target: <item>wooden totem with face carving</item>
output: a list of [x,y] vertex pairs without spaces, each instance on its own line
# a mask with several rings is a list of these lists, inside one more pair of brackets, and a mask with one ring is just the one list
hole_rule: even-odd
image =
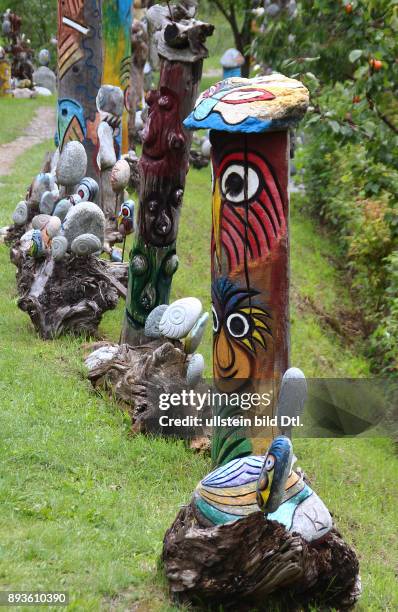
[[144,341],[143,330],[147,316],[158,305],[168,303],[172,278],[177,269],[176,241],[187,172],[189,167],[189,153],[192,134],[183,128],[182,122],[191,111],[196,98],[201,77],[203,58],[207,56],[207,51],[203,43],[208,35],[213,34],[213,26],[194,20],[191,2],[186,8],[184,2],[177,7],[165,8],[157,5],[148,10],[147,16],[153,28],[157,31],[158,52],[161,59],[160,79],[158,89],[147,94],[148,116],[143,133],[143,146],[140,164],[141,181],[138,226],[135,242],[130,254],[129,281],[125,322],[121,340],[133,345]]
[[[296,123],[305,112],[308,102],[308,92],[301,83],[277,74],[250,80],[238,78],[227,79],[211,88],[200,97],[193,112],[185,124],[191,128],[203,127],[211,130],[213,178],[212,193],[212,301],[214,338],[213,345],[213,364],[215,383],[218,389],[228,392],[247,391],[268,394],[271,401],[253,406],[253,415],[274,416],[275,402],[281,378],[289,366],[289,235],[288,231],[289,209],[288,185],[289,171],[289,128]],[[271,429],[261,429],[261,440],[253,434],[251,452],[263,452],[274,433]]]

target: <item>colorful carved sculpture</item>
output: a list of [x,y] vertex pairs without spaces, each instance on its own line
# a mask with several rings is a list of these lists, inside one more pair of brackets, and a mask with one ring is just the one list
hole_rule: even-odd
[[[140,343],[145,337],[143,332],[146,318],[154,307],[168,302],[172,276],[177,269],[176,240],[187,171],[191,136],[182,126],[182,122],[191,110],[197,93],[201,75],[203,58],[208,54],[203,42],[213,31],[213,26],[191,19],[179,23],[183,4],[169,8],[156,5],[148,10],[147,17],[157,31],[158,50],[162,61],[158,91],[152,91],[147,95],[148,117],[143,133],[143,148],[140,163],[141,181],[138,217],[137,238],[130,255],[130,269],[125,321],[121,340],[132,345]],[[184,13],[185,17],[190,14],[189,6]]]
[[[122,90],[125,102],[127,99],[130,77],[131,49],[131,40],[132,4],[131,0],[102,0],[102,23],[104,63],[102,84],[107,85],[111,85],[119,87]],[[125,105],[119,133],[117,137],[119,149],[122,153],[127,153],[128,149],[128,134],[127,127],[128,117],[127,108]]]
[[101,10],[102,0],[79,0],[75,3],[71,0],[59,0],[58,5],[58,126],[57,139],[60,153],[66,143],[72,140],[79,140],[84,146],[88,157],[87,175],[99,182],[99,168],[97,162],[97,151],[98,147],[97,130],[99,116],[96,104],[96,97],[102,81],[103,52],[102,47]]
[[[277,397],[280,380],[289,365],[289,252],[288,220],[289,214],[288,186],[289,168],[289,130],[304,113],[308,104],[308,92],[300,82],[277,74],[251,80],[236,78],[225,80],[211,88],[200,97],[193,112],[184,124],[189,128],[202,127],[211,130],[213,176],[212,237],[212,288],[214,343],[214,375],[217,387],[225,391],[241,389],[269,392],[273,398]],[[260,454],[272,439],[272,431],[264,432],[264,439],[253,438],[253,452]],[[273,417],[275,405],[273,400],[268,413]]]
[[11,96],[11,69],[10,64],[6,56],[5,50],[0,46],[0,97]]
[[[306,384],[301,370],[288,369],[289,353],[288,183],[289,171],[289,130],[303,115],[308,104],[308,92],[301,83],[277,74],[252,80],[234,78],[223,81],[201,95],[185,126],[211,129],[213,175],[212,288],[213,314],[213,363],[215,388],[223,393],[214,409],[215,416],[237,416],[242,410],[225,400],[230,392],[268,392],[271,399],[269,412],[261,410],[256,402],[249,413],[251,417],[274,416],[280,424],[283,417],[301,413],[306,395]],[[212,437],[212,455],[216,468],[198,484],[190,504],[180,512],[164,539],[163,560],[172,593],[182,600],[217,603],[254,605],[259,601],[266,606],[271,595],[277,594],[279,607],[288,599],[307,602],[329,600],[327,584],[334,583],[335,604],[353,603],[360,594],[358,562],[354,553],[334,530],[329,511],[302,476],[293,470],[294,459],[291,441],[285,436],[273,437],[279,429],[238,426],[214,429]]]

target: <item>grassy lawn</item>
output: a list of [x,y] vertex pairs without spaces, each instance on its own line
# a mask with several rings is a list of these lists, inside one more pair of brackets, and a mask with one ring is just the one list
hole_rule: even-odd
[[3,98],[0,103],[1,116],[2,122],[0,133],[0,144],[8,143],[21,135],[30,122],[38,108],[45,106],[55,106],[55,96],[47,97],[39,97],[27,100],[21,99],[13,99]]
[[[67,590],[71,594],[69,610],[94,611],[101,609],[152,611],[177,609],[168,601],[166,585],[156,568],[164,533],[181,505],[187,501],[197,482],[211,466],[208,459],[189,452],[182,443],[129,435],[129,423],[119,409],[109,400],[94,394],[85,378],[81,354],[81,340],[67,338],[44,343],[35,334],[29,320],[16,306],[15,269],[9,262],[8,249],[0,245],[0,505],[0,589]],[[396,482],[398,461],[391,441],[390,440],[299,440],[294,447],[300,463],[333,513],[344,536],[355,546],[360,558],[364,593],[357,610],[398,610],[396,527]],[[355,312],[346,284],[333,264],[333,244],[296,210],[293,198],[292,213],[292,362],[311,376],[366,376],[369,370],[359,341],[349,344],[319,317],[319,311],[338,317],[342,310]],[[196,294],[209,307],[210,170],[190,171],[180,229],[179,252],[181,263],[173,288],[173,298]],[[39,145],[22,156],[13,175],[3,179],[0,189],[0,225],[8,224],[13,207],[23,195],[28,182],[39,169],[47,145]],[[123,304],[105,316],[100,333],[117,341],[123,313]],[[202,351],[209,365],[211,349],[209,330]]]

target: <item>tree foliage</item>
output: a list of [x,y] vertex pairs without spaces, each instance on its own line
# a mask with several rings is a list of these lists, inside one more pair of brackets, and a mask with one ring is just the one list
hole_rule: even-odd
[[[0,16],[9,8],[16,13],[22,18],[22,26],[21,31],[26,34],[27,38],[30,39],[32,48],[37,52],[44,47],[54,49],[50,45],[51,38],[57,34],[57,0],[0,0]],[[56,54],[55,48],[52,54],[54,61]]]
[[261,33],[254,42],[253,50],[259,63],[303,80],[311,92],[311,105],[304,124],[304,147],[300,155],[304,182],[306,187],[306,207],[323,220],[337,233],[346,265],[352,274],[353,285],[359,296],[363,314],[370,330],[369,347],[378,370],[397,373],[398,367],[398,297],[397,293],[398,253],[398,0],[342,0],[301,0],[293,12],[284,7],[272,19],[265,11],[259,18]]

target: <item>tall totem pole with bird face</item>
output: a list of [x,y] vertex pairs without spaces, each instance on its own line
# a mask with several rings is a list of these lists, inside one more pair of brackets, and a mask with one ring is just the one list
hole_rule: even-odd
[[[217,389],[228,392],[256,392],[269,398],[269,406],[253,406],[253,414],[272,417],[275,412],[275,404],[281,378],[289,366],[289,201],[288,190],[289,168],[289,130],[305,113],[308,103],[308,90],[298,81],[277,74],[254,79],[231,78],[220,82],[200,96],[193,112],[185,123],[188,128],[205,128],[211,130],[213,179],[211,260],[212,264],[213,356],[214,378]],[[275,433],[271,426],[261,430],[261,438],[253,432],[246,434],[245,452],[262,453]]]

